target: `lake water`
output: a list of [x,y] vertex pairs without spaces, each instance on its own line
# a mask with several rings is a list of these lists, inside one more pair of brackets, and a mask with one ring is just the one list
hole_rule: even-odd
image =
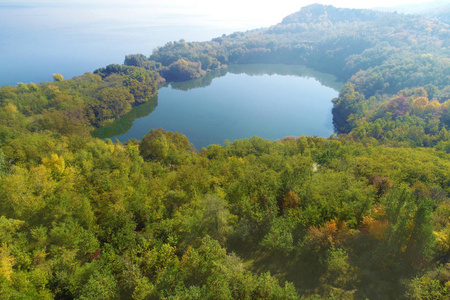
[[158,96],[147,103],[136,107],[128,114],[111,126],[96,131],[97,137],[116,139],[124,142],[132,138],[141,139],[150,129],[161,127],[168,131],[180,132],[187,136],[197,149],[213,144],[223,144],[227,140],[231,141],[256,136],[271,140],[276,140],[288,136],[314,135],[327,137],[333,134],[331,98],[337,97],[338,91],[342,86],[332,75],[320,73],[301,66],[269,65],[234,65],[225,70],[215,72],[202,79],[172,84],[159,90]]

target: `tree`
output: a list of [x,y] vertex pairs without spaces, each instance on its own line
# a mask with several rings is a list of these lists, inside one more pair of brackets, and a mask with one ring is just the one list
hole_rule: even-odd
[[140,69],[129,75],[126,75],[125,79],[123,83],[127,88],[128,86],[129,91],[134,97],[136,104],[140,104],[148,101],[151,97],[155,95],[157,91],[156,82],[151,78],[149,74],[142,69]]
[[392,113],[393,117],[403,116],[404,115],[409,111],[410,107],[408,101],[405,97],[398,97],[393,99],[388,103],[387,110],[388,111]]
[[333,122],[335,126],[339,131],[339,132],[346,133],[350,132],[355,126],[355,119],[359,114],[361,110],[358,104],[364,100],[364,95],[356,91],[354,85],[350,83],[346,83],[340,92],[338,98],[333,99],[334,106],[332,110],[333,116]]
[[289,190],[283,197],[283,202],[282,200],[281,208],[283,211],[287,211],[289,209],[293,209],[297,207],[300,203],[300,199],[296,192],[291,190]]
[[418,97],[414,100],[413,107],[414,113],[420,116],[424,112],[425,108],[428,104],[429,103],[428,98],[424,97]]
[[291,219],[287,218],[276,218],[272,223],[272,225],[269,231],[263,239],[261,245],[270,251],[273,255],[277,255],[286,256],[290,254],[294,248],[294,241],[292,233],[294,225]]
[[333,246],[327,253],[327,257],[325,261],[327,271],[321,279],[322,281],[330,284],[338,288],[345,289],[352,287],[351,285],[355,283],[356,277],[356,272],[355,268],[351,267],[349,261],[349,257],[345,250],[339,248],[335,249]]
[[185,136],[179,133],[168,132],[161,128],[153,129],[144,136],[139,146],[140,154],[146,160],[155,160],[170,164],[178,164],[187,157],[193,148],[193,146]]
[[59,82],[63,80],[63,76],[61,74],[57,73],[55,74],[53,74],[53,78],[55,82]]
[[142,54],[136,54],[132,55],[126,55],[125,57],[124,64],[128,66],[144,67],[147,65],[148,61],[146,56]]
[[104,269],[100,271],[95,271],[90,277],[87,283],[82,287],[81,291],[80,300],[101,300],[118,299],[119,297],[117,290],[117,282],[113,275],[112,275],[110,271]]
[[217,197],[213,195],[207,195],[204,200],[202,204],[205,208],[202,218],[199,224],[200,229],[207,230],[208,234],[213,238],[223,244],[231,233],[233,229],[232,224],[232,216],[229,211],[227,207],[228,206],[226,201]]
[[165,135],[166,131],[161,128],[153,129],[145,135],[142,139],[142,141],[139,146],[140,152],[142,157],[146,160],[154,160],[159,161],[163,160],[168,156],[169,150],[169,144]]

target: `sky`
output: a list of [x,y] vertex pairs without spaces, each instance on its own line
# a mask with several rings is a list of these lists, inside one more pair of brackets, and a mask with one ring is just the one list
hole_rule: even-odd
[[25,3],[39,5],[49,4],[91,6],[95,5],[100,6],[107,6],[116,5],[125,6],[129,9],[136,7],[141,7],[141,12],[147,13],[150,17],[152,12],[156,11],[161,12],[165,11],[173,13],[196,15],[209,18],[213,21],[222,22],[236,22],[243,27],[249,26],[264,27],[278,23],[286,16],[297,11],[302,7],[314,3],[318,3],[336,6],[337,7],[360,8],[385,7],[393,6],[411,3],[422,3],[433,2],[436,0],[379,0],[375,1],[335,0],[278,0],[274,1],[248,0],[228,0],[224,1],[202,0],[91,0],[73,0],[69,1],[41,0],[0,0],[0,4],[5,3],[14,3],[12,4]]

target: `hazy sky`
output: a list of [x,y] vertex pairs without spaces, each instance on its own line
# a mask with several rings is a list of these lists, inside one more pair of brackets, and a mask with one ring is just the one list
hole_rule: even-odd
[[[276,3],[261,3],[261,1],[241,0],[227,0],[226,4],[240,4],[238,5],[246,4],[266,6],[282,6],[286,5],[301,6],[313,3],[331,4],[332,5],[346,7],[364,8],[376,6],[389,6],[412,3],[423,3],[437,1],[435,0],[381,0],[373,1],[337,0],[283,0],[273,1]],[[165,4],[180,5],[187,6],[200,4],[203,5],[213,5],[217,6],[220,4],[216,1],[206,0],[163,0],[165,1],[157,0],[73,0],[69,3],[100,3],[115,4],[117,3],[130,5],[131,4],[136,4],[149,3],[161,5]],[[64,3],[64,1],[50,0],[0,0],[0,3]]]
[[[436,0],[388,0],[366,1],[361,0],[357,1],[353,0],[277,0],[273,1],[235,0],[220,1],[202,0],[166,0],[163,4],[175,7],[180,6],[197,13],[214,15],[224,19],[231,17],[230,19],[243,19],[248,18],[257,22],[261,22],[261,26],[265,26],[272,25],[279,22],[284,17],[299,10],[303,6],[315,3],[331,5],[338,7],[359,8],[386,7],[412,3],[423,3],[432,2]],[[161,1],[157,1],[149,0],[155,3],[161,3]],[[141,1],[145,3],[150,1]],[[121,0],[115,0],[121,2]]]
[[[21,3],[44,4],[70,5],[83,6],[105,6],[120,5],[126,7],[125,10],[129,11],[136,10],[140,16],[145,15],[151,18],[152,12],[165,12],[173,14],[188,14],[200,17],[212,24],[224,27],[247,29],[270,26],[279,22],[286,16],[297,11],[303,6],[315,3],[328,4],[338,7],[361,8],[384,7],[393,6],[410,3],[421,3],[434,2],[437,0],[379,0],[375,1],[349,0],[276,0],[272,1],[250,0],[228,0],[224,1],[202,0],[75,0],[67,1],[45,0],[0,0],[0,3]],[[440,0],[443,2],[450,2],[450,0]]]
[[[251,8],[255,9],[262,8],[265,12],[274,9],[278,10],[283,9],[295,9],[313,3],[329,4],[339,7],[365,8],[385,6],[392,6],[411,3],[421,3],[434,2],[437,0],[381,0],[373,1],[351,0],[282,0],[272,1],[238,0],[217,1],[207,0],[120,0],[74,0],[65,2],[60,0],[0,0],[0,3],[28,3],[39,4],[43,3],[74,4],[98,3],[103,4],[140,5],[145,4],[149,4],[157,6],[202,7],[210,8],[214,7],[218,9],[232,9],[239,10],[243,8]],[[441,0],[441,2],[450,2],[450,1]]]

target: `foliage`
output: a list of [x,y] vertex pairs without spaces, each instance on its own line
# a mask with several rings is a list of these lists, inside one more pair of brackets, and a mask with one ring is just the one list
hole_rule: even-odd
[[[45,83],[0,87],[0,299],[260,299],[380,298],[447,299],[449,294],[450,208],[450,124],[447,50],[444,45],[449,26],[433,21],[399,15],[312,5],[269,28],[224,36],[202,43],[171,42],[155,51],[149,59],[140,54],[126,56],[124,65],[111,65],[75,78]],[[226,64],[249,62],[303,63],[321,70],[327,70],[348,80],[333,103],[334,122],[340,135],[328,138],[310,137],[288,138],[273,142],[256,137],[208,147],[197,152],[183,134],[153,128],[141,141],[131,140],[126,143],[99,140],[89,135],[93,128],[107,125],[156,94],[162,76],[169,81],[197,78]]]

